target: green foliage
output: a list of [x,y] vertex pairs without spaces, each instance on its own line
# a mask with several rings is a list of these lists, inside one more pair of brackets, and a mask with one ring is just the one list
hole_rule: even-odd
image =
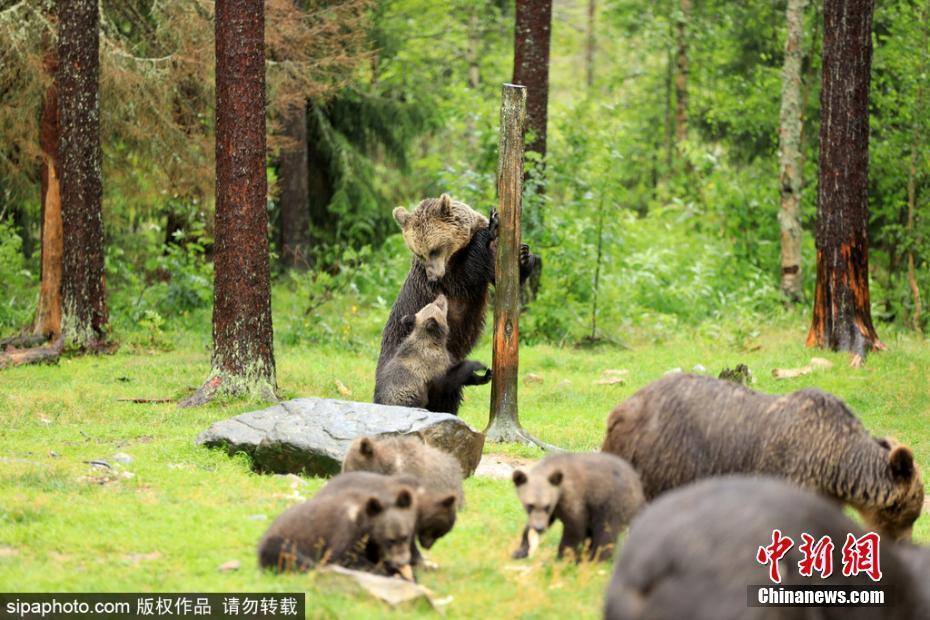
[[21,251],[22,241],[9,221],[0,218],[0,331],[7,332],[24,327],[31,318],[34,311],[36,278],[28,269]]

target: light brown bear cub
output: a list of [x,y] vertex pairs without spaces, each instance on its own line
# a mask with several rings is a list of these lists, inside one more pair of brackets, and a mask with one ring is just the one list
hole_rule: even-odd
[[643,505],[644,497],[639,478],[631,466],[623,459],[602,453],[567,454],[548,457],[536,465],[528,472],[518,469],[512,474],[517,494],[526,511],[528,519],[523,535],[520,548],[513,553],[513,558],[524,558],[532,555],[538,545],[540,535],[556,520],[563,522],[563,534],[559,544],[558,557],[562,558],[566,550],[573,553],[579,562],[586,549],[589,560],[602,561],[611,557],[619,534],[629,523]]
[[456,509],[460,509],[464,501],[463,478],[461,466],[455,458],[443,451],[426,444],[418,436],[391,436],[382,438],[360,437],[353,441],[344,459],[342,472],[365,471],[389,475],[411,475],[427,490],[438,495],[454,494],[456,498]]
[[[460,394],[462,386],[483,384],[490,381],[490,371],[479,362],[467,361],[455,363],[447,349],[449,330],[447,317],[448,305],[446,295],[439,294],[433,302],[423,307],[414,315],[406,315],[403,320],[409,326],[410,332],[387,363],[378,369],[374,402],[381,404],[425,408],[436,411],[449,400],[449,393]],[[448,413],[457,414],[458,402],[452,407],[446,407]],[[484,375],[477,374],[481,369],[485,371]]]
[[910,449],[892,440],[872,437],[852,411],[839,398],[815,389],[807,389],[784,395],[763,394],[733,383],[702,376],[680,374],[668,376],[643,388],[611,412],[602,450],[626,459],[639,473],[647,499],[702,478],[731,474],[759,474],[782,478],[857,508],[869,525],[889,540],[909,540],[913,523],[920,514],[924,499],[923,483]]
[[306,502],[293,506],[280,515],[269,527],[258,546],[259,566],[281,572],[307,570],[319,564],[333,564],[379,573],[393,574],[398,573],[408,579],[412,578],[410,549],[415,531],[417,509],[413,487],[398,484],[378,491],[349,489],[343,492],[317,496]]

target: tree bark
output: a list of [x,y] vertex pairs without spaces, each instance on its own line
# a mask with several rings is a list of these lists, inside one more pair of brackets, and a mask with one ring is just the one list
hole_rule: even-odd
[[40,290],[32,334],[56,340],[61,333],[62,297],[61,299],[63,239],[58,153],[59,132],[56,77],[58,67],[56,50],[50,43],[45,61],[45,69],[52,79],[43,101],[40,122],[40,147],[44,156],[40,171],[42,224],[41,235]]
[[[908,283],[912,295],[914,306],[912,317],[912,326],[918,333],[922,333],[922,306],[921,297],[916,275],[916,263],[914,251],[914,237],[915,215],[917,196],[917,183],[918,161],[923,142],[920,127],[922,118],[918,117],[913,122],[910,161],[907,190],[907,213],[906,232],[909,242],[907,255],[908,277]],[[926,54],[930,40],[930,2],[926,2],[921,13],[921,18],[923,33],[923,53]],[[915,101],[915,110],[925,110],[925,90],[923,81],[917,90]],[[924,61],[923,66],[925,71],[929,68]]]
[[61,212],[63,232],[62,291],[62,329],[66,344],[93,351],[106,347],[108,316],[104,280],[104,236],[101,199],[101,155],[99,125],[99,17],[97,0],[72,0],[59,3],[58,71],[59,140]]
[[538,153],[543,159],[546,155],[547,143],[547,116],[552,0],[517,0],[515,22],[515,45],[513,83],[526,86],[526,125],[532,134],[532,141],[527,144],[527,150]]
[[273,399],[275,383],[266,202],[267,194],[265,125],[264,16],[262,0],[217,0],[215,7],[216,49],[216,191],[213,334],[214,343],[211,375],[202,388],[180,406],[198,405],[208,401],[217,390],[234,394],[255,393]]
[[691,0],[680,0],[678,13],[676,19],[676,32],[677,52],[675,78],[674,76],[676,99],[675,128],[675,136],[679,155],[683,155],[683,148],[688,136],[689,113],[688,108],[688,90],[689,68],[688,45],[687,29],[690,21],[692,6]]
[[801,88],[801,65],[803,59],[801,45],[803,38],[803,17],[807,0],[788,0],[786,12],[787,31],[783,77],[780,122],[780,170],[781,208],[779,214],[779,221],[781,232],[781,291],[790,302],[798,302],[802,296],[801,259],[800,250],[801,238],[800,205],[802,182],[800,143],[802,127]]
[[310,230],[307,136],[306,108],[300,107],[288,111],[285,121],[285,130],[288,141],[280,156],[281,185],[280,206],[280,222],[282,243],[281,252],[281,259],[284,266],[293,269],[307,269],[310,265]]
[[817,278],[812,323],[807,340],[807,345],[853,352],[855,364],[871,350],[884,349],[873,326],[870,310],[868,260],[868,198],[869,94],[872,47],[871,38],[873,0],[826,0],[824,4],[824,29],[818,205],[816,238],[817,258]]
[[594,63],[596,47],[596,34],[595,30],[596,16],[596,0],[588,0],[587,15],[586,46],[585,53],[586,75],[586,84],[589,90],[592,89],[594,82]]

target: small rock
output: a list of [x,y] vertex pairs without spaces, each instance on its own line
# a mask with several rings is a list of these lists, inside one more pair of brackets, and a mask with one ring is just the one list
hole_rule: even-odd
[[49,450],[48,455],[53,458],[57,458],[61,457],[61,454],[55,451],[50,451]]
[[542,376],[534,373],[530,373],[524,376],[524,384],[540,384],[544,381]]
[[219,572],[230,572],[239,570],[241,567],[241,562],[238,560],[232,560],[225,562],[218,567]]
[[676,367],[666,371],[665,375],[669,375],[673,374],[682,373],[683,369],[679,367]]
[[692,372],[700,374],[706,372],[706,368],[701,364],[697,364],[692,368]]
[[611,377],[606,377],[593,382],[594,385],[612,385],[616,384],[623,385],[625,382],[625,378],[617,376],[613,376]]
[[133,463],[134,458],[128,454],[123,452],[119,452],[111,456],[113,460],[121,464],[127,465]]

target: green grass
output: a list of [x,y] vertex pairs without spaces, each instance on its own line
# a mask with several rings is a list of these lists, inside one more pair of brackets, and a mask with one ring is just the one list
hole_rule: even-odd
[[[213,421],[265,405],[259,402],[225,401],[181,412],[172,405],[132,404],[116,400],[125,397],[182,397],[207,376],[209,329],[193,334],[173,334],[162,339],[179,343],[170,352],[146,351],[138,334],[124,334],[125,348],[114,356],[64,359],[58,366],[16,368],[0,372],[0,581],[6,591],[306,591],[310,617],[376,617],[395,613],[382,604],[358,595],[325,591],[314,574],[274,577],[257,571],[254,549],[269,521],[290,504],[291,479],[253,474],[246,459],[196,447],[193,438]],[[743,361],[755,372],[757,389],[779,393],[813,385],[842,396],[876,435],[892,435],[911,445],[924,472],[930,471],[930,352],[924,339],[884,334],[890,351],[871,356],[864,369],[849,369],[846,356],[812,352],[804,347],[800,319],[795,326],[775,326],[748,340],[704,329],[659,343],[633,341],[632,348],[583,350],[536,346],[521,349],[521,374],[538,373],[543,383],[520,383],[520,414],[523,425],[540,439],[575,450],[598,449],[607,414],[614,405],[670,369],[703,364],[710,373]],[[452,596],[448,617],[598,618],[610,567],[555,562],[556,531],[545,537],[542,553],[529,563],[509,560],[522,528],[522,512],[509,482],[474,478],[465,482],[468,505],[454,531],[435,546],[430,555],[443,568],[421,575],[421,582],[443,596]],[[348,344],[306,344],[293,334],[301,328],[286,300],[276,300],[276,326],[283,335],[277,345],[278,381],[284,396],[340,397],[335,380],[349,386],[355,399],[367,400],[371,393],[382,309],[352,315],[334,328]],[[834,369],[779,383],[770,376],[774,367],[804,366],[814,354],[833,360]],[[489,387],[471,388],[461,416],[480,429],[486,424]],[[110,457],[120,451],[134,458],[111,478],[82,462]],[[625,385],[593,385],[605,369],[628,369]],[[536,450],[511,445],[486,447],[485,451],[538,457]],[[930,517],[924,515],[916,524],[915,539],[930,542]],[[220,573],[217,566],[232,559],[242,561],[238,572]],[[487,336],[472,357],[490,361]],[[323,482],[311,478],[300,492],[309,497]],[[421,606],[402,608],[401,613],[426,616],[433,613]]]

